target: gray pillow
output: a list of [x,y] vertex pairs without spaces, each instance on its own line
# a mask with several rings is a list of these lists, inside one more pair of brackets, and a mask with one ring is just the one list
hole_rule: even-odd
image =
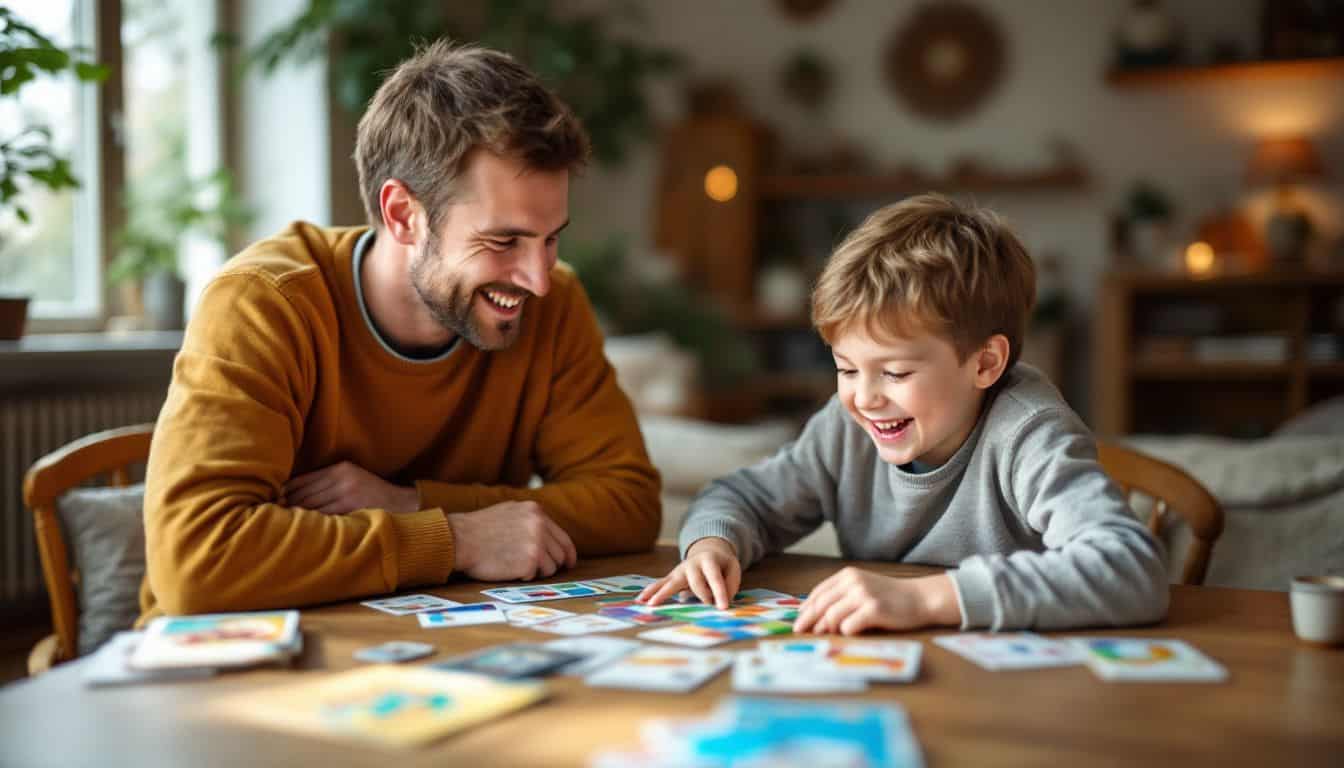
[[146,570],[143,518],[143,484],[119,488],[82,488],[69,491],[56,502],[73,567],[80,571],[78,653],[82,656],[94,650],[118,631],[129,629],[139,614],[139,589]]
[[1312,435],[1335,436],[1344,435],[1344,396],[1337,396],[1318,403],[1308,408],[1282,425],[1274,432],[1275,436],[1291,435],[1295,436]]

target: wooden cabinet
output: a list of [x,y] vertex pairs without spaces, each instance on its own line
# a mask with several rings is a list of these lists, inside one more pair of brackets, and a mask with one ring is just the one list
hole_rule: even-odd
[[1179,274],[1129,271],[1107,274],[1101,288],[1093,358],[1094,425],[1101,434],[1158,433],[1199,433],[1246,437],[1263,436],[1313,403],[1344,393],[1344,273],[1281,267],[1264,272],[1194,278]]

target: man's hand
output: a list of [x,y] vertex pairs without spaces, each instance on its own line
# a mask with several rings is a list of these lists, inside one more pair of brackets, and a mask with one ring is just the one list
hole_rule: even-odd
[[741,582],[741,566],[732,544],[723,538],[715,537],[705,537],[696,541],[688,548],[686,558],[666,576],[647,586],[636,598],[638,602],[657,605],[681,591],[689,588],[703,603],[716,605],[721,610],[727,609]]
[[485,581],[529,580],[550,576],[563,567],[573,567],[577,560],[576,550],[568,534],[549,518],[538,503],[531,501],[504,502],[469,513],[448,514],[447,519],[454,535],[455,569],[474,579]]
[[395,485],[348,461],[343,461],[318,470],[294,477],[287,482],[283,489],[282,503],[313,510],[330,515],[344,515],[356,510],[369,508],[406,513],[417,511],[419,506],[418,492],[415,488]]
[[794,628],[794,633],[806,633],[855,635],[866,629],[908,630],[928,626],[960,625],[960,609],[951,577],[945,574],[911,579],[892,578],[848,566],[822,582],[809,595],[801,607]]

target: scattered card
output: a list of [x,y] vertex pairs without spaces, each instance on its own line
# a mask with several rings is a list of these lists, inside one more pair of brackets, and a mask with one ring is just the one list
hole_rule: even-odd
[[501,606],[509,624],[516,626],[527,627],[568,617],[577,616],[574,612],[541,606],[512,606],[505,604]]
[[158,617],[151,621],[144,635],[130,656],[129,665],[138,670],[188,667],[231,667],[286,660],[293,656],[300,646],[299,612],[291,610]]
[[679,625],[650,630],[640,633],[638,637],[645,640],[697,648],[709,648],[741,638],[736,638],[727,633],[694,625]]
[[603,595],[605,590],[579,582],[563,582],[544,585],[526,585],[484,589],[482,593],[496,600],[512,604],[517,604]]
[[1089,668],[1101,679],[1112,681],[1162,681],[1221,682],[1227,679],[1228,673],[1225,668],[1184,641],[1143,638],[1096,637],[1092,638],[1072,638],[1071,642],[1085,652]]
[[558,674],[581,676],[589,675],[644,646],[640,642],[623,638],[604,636],[597,637],[577,637],[561,638],[543,643],[543,647],[580,655],[582,659],[559,670]]
[[419,666],[367,666],[332,675],[317,673],[295,676],[295,682],[231,694],[208,705],[220,717],[229,717],[272,729],[293,730],[314,735],[348,738],[402,747],[425,744],[450,733],[531,704],[546,696],[544,684],[536,681],[510,681]]
[[530,628],[535,630],[559,635],[576,636],[597,633],[619,631],[637,626],[633,623],[601,615],[585,614],[534,625]]
[[640,592],[647,586],[657,581],[654,577],[635,574],[623,575],[587,580],[578,583],[598,588],[607,592],[635,594]]
[[734,664],[732,683],[733,691],[746,693],[793,694],[818,693],[851,693],[862,692],[867,689],[867,681],[861,677],[818,674],[810,662],[814,660],[806,656],[801,663],[787,655],[767,655],[757,651],[746,651],[738,654]]
[[762,641],[757,648],[768,659],[793,660],[800,666],[809,666],[819,675],[859,678],[871,682],[911,682],[917,677],[922,654],[922,646],[918,641],[888,640],[835,641],[823,639],[796,638],[779,641]]
[[427,657],[435,652],[435,646],[426,643],[405,641],[390,641],[378,645],[362,648],[356,651],[353,655],[356,660],[373,663],[398,663]]
[[129,658],[144,635],[144,631],[127,631],[117,633],[94,652],[82,665],[82,678],[85,685],[92,687],[201,678],[215,674],[214,668],[202,667],[172,668],[156,670],[136,670],[128,666]]
[[497,623],[505,623],[507,619],[503,610],[493,603],[475,603],[457,606],[440,611],[415,614],[422,628],[439,628]]
[[1044,668],[1077,665],[1085,662],[1085,655],[1079,648],[1065,641],[1055,640],[1033,633],[1024,632],[1004,634],[984,633],[969,633],[935,636],[934,643],[986,669],[994,670]]
[[397,616],[414,614],[422,612],[440,610],[461,605],[461,603],[427,594],[414,594],[366,601],[359,604],[382,612]]
[[734,658],[730,653],[684,649],[644,647],[588,676],[585,681],[589,686],[624,688],[649,691],[674,692],[690,692],[701,686],[731,664]]
[[492,647],[431,665],[434,669],[443,669],[480,674],[506,679],[512,679],[544,676],[584,658],[580,655],[538,645],[524,644],[513,644]]

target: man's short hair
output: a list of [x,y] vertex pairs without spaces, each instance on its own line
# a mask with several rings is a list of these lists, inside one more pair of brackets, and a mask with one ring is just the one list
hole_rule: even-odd
[[812,296],[812,321],[827,343],[859,324],[874,338],[931,333],[950,341],[962,363],[992,335],[1003,334],[1010,342],[1009,368],[1019,358],[1028,320],[1036,298],[1035,268],[1024,246],[999,216],[987,209],[961,204],[941,195],[925,194],[894,203],[873,213],[837,247],[820,276]]
[[473,150],[480,149],[517,159],[532,170],[579,170],[587,161],[591,150],[587,133],[570,109],[532,74],[507,53],[440,40],[422,48],[396,68],[378,89],[358,125],[354,157],[365,211],[373,227],[382,226],[378,192],[388,178],[403,182],[426,210],[431,231],[436,231],[447,205],[461,194],[460,181]]

